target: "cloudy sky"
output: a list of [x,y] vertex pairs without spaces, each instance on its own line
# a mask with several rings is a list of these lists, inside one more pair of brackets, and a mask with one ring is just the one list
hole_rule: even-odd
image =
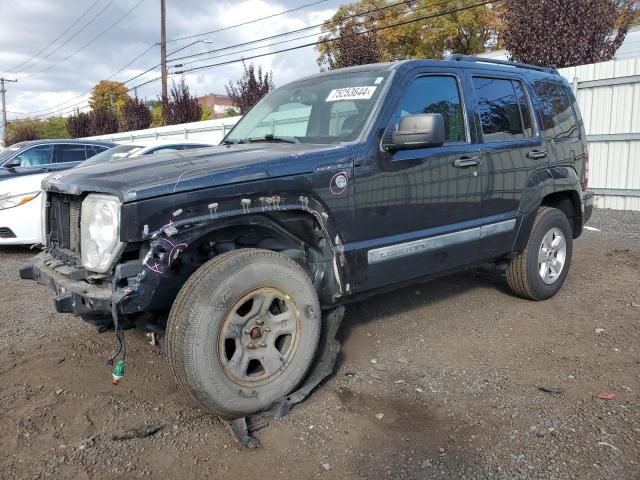
[[[98,81],[110,77],[159,40],[160,0],[0,0],[0,76],[18,80],[18,84],[7,84],[7,107],[9,119],[54,113],[82,102],[88,95],[77,97],[92,88]],[[325,0],[314,5],[237,28],[228,28],[240,23],[314,3],[319,0],[200,0],[166,0],[168,53],[201,39],[212,43],[195,43],[172,56],[177,57],[230,46],[320,23],[331,16],[343,1]],[[251,60],[272,73],[277,86],[299,77],[318,71],[316,49],[308,48]],[[242,58],[313,41],[316,36],[269,47],[269,43],[319,33],[319,28],[287,37],[183,60],[187,61],[216,56],[187,66],[192,67]],[[224,86],[229,79],[238,79],[241,73],[241,64],[236,63],[183,75],[194,94],[224,93]],[[159,49],[157,45],[128,67],[113,76],[113,80],[125,81],[159,64]],[[160,81],[138,88],[138,96],[155,99],[160,94]],[[126,85],[131,87],[157,77],[160,72],[157,68]],[[225,30],[193,38],[176,41],[171,40],[221,29]],[[262,47],[245,53],[233,53],[240,49]],[[109,29],[122,16],[121,21]]]

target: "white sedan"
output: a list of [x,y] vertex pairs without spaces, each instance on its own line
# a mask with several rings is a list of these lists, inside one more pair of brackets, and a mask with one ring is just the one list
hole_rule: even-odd
[[[51,173],[40,173],[0,181],[0,245],[31,245],[44,243],[43,224],[42,214],[45,196],[41,189],[41,181]],[[144,145],[120,145],[103,152],[80,164],[77,168],[121,159],[188,149],[214,146],[206,143],[179,141],[162,140],[148,143]]]

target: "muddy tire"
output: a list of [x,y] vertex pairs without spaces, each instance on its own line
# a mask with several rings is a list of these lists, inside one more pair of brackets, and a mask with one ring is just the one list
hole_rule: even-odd
[[276,252],[253,249],[242,249],[223,254],[211,260],[198,269],[182,287],[171,310],[166,332],[166,347],[169,366],[177,382],[183,390],[205,409],[224,418],[236,418],[264,410],[276,400],[290,393],[303,379],[313,360],[320,336],[321,313],[317,294],[307,273],[293,260]]
[[566,215],[560,210],[542,206],[538,211],[526,248],[511,260],[506,272],[507,283],[514,294],[523,298],[537,301],[547,299],[555,295],[561,288],[569,271],[572,255],[572,230]]

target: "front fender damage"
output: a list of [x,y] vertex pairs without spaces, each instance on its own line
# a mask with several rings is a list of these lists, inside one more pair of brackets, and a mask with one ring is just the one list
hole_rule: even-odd
[[[120,279],[110,298],[121,316],[146,312],[159,302],[157,298],[160,293],[182,285],[196,267],[192,253],[194,246],[208,235],[220,229],[247,226],[269,229],[286,238],[292,243],[304,248],[305,241],[278,223],[277,213],[304,213],[312,217],[322,236],[318,250],[325,250],[327,254],[308,248],[306,261],[315,285],[325,303],[334,303],[349,292],[349,284],[345,284],[343,277],[345,262],[341,236],[332,225],[329,214],[321,202],[305,194],[265,196],[246,196],[234,201],[210,202],[199,208],[190,205],[173,209],[167,222],[161,227],[151,232],[148,225],[142,227],[141,257],[135,275]],[[185,267],[181,261],[186,254]]]

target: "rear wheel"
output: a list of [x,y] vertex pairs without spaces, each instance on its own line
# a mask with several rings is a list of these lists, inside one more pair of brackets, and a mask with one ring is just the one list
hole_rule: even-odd
[[166,337],[169,365],[179,385],[204,408],[225,418],[241,417],[266,409],[276,400],[288,394],[302,381],[314,357],[320,334],[320,308],[316,292],[308,275],[297,263],[285,256],[272,251],[245,249],[223,254],[206,263],[184,284],[170,313]]
[[559,291],[565,280],[570,266],[572,255],[572,230],[566,215],[560,210],[542,206],[538,211],[526,248],[513,259],[508,266],[506,274],[509,287],[516,295],[533,300],[543,300],[551,297]]

